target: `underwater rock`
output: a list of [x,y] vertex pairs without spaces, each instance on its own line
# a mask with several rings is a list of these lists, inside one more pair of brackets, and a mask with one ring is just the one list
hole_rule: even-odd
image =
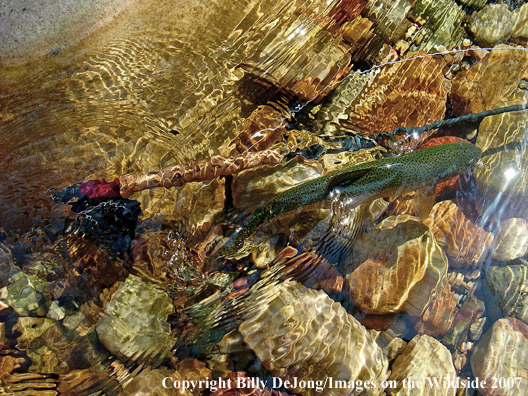
[[511,38],[513,41],[520,42],[526,41],[528,37],[528,4],[525,4],[511,12],[506,4],[488,4],[481,10],[472,14],[469,24],[469,28],[475,36],[477,42],[484,46],[494,46],[497,44],[506,42]]
[[[485,118],[480,125],[476,143],[485,153],[482,158],[483,166],[475,167],[474,172],[477,187],[480,192],[480,199],[485,202],[477,202],[477,209],[486,221],[491,217],[499,218],[517,217],[526,217],[526,204],[525,200],[527,192],[528,172],[528,159],[525,142],[528,136],[526,125],[528,120],[526,111],[503,114]],[[494,108],[527,102],[526,92],[518,91],[503,101],[497,103]],[[483,203],[488,203],[484,208]]]
[[377,226],[360,236],[354,246],[355,251],[350,262],[346,263],[346,272],[354,271],[345,276],[350,286],[350,297],[361,310],[368,313],[386,314],[404,311],[413,316],[420,316],[442,288],[447,272],[447,258],[436,242],[432,232],[415,217],[405,215],[388,217]]
[[485,283],[489,292],[485,295],[488,300],[488,308],[491,316],[495,319],[508,316],[516,318],[528,324],[528,266],[522,265],[492,266],[486,271]]
[[60,307],[58,301],[54,300],[51,304],[46,316],[48,318],[57,321],[64,319],[66,312],[65,308],[64,307]]
[[14,268],[14,263],[11,250],[9,246],[1,242],[0,243],[0,289],[9,284],[9,280],[11,276],[11,272]]
[[[428,56],[427,57],[411,59],[405,62],[393,64],[385,67],[378,73],[371,84],[365,86],[359,95],[351,102],[346,111],[348,118],[347,122],[357,126],[361,134],[369,135],[384,132],[390,132],[396,127],[404,127],[421,126],[444,118],[446,101],[449,88],[448,82],[443,75],[443,68],[447,65],[441,56]],[[408,53],[407,58],[423,54],[421,53]],[[423,136],[417,139],[416,146],[427,137]]]
[[[319,106],[313,109],[312,113],[317,122],[314,126],[320,135],[333,136],[341,134],[344,128],[355,131],[354,125],[348,124],[346,110],[352,102],[356,100],[363,90],[367,89],[368,86],[372,84],[377,75],[377,70],[364,71],[351,71],[348,75],[339,85],[333,93]],[[351,149],[356,146],[351,144]]]
[[329,15],[337,24],[342,26],[343,22],[347,21],[351,21],[357,18],[365,6],[366,4],[365,0],[340,0],[335,2],[333,7],[329,13]]
[[344,39],[349,43],[351,47],[351,51],[355,51],[364,45],[372,34],[373,32],[372,28],[373,22],[366,18],[359,16],[353,20],[349,22],[345,22],[341,27],[342,34]]
[[62,321],[62,323],[67,330],[74,331],[80,337],[84,337],[93,329],[94,329],[99,320],[103,315],[104,309],[92,301],[89,301],[81,306],[78,312],[67,316]]
[[[193,381],[204,381],[210,378],[213,378],[213,374],[211,370],[206,363],[197,359],[193,358],[185,358],[177,364],[177,376],[186,380]],[[197,396],[202,394],[201,389],[195,389],[190,392]]]
[[[377,385],[388,377],[388,360],[367,330],[339,304],[330,299],[324,292],[309,289],[296,282],[286,281],[272,287],[256,300],[247,313],[246,318],[239,327],[245,343],[252,349],[268,371],[284,380],[315,381],[331,377],[336,380],[374,381]],[[348,387],[324,389],[326,395],[360,395],[361,391]],[[303,388],[298,385],[292,389],[305,395],[316,395],[321,394],[314,389]],[[381,389],[375,389],[367,394],[372,395],[383,394]]]
[[415,326],[415,331],[420,334],[426,334],[433,337],[437,337],[446,334],[450,329],[455,318],[458,300],[455,296],[447,279],[445,279],[444,283],[437,296],[425,310],[420,321]]
[[467,7],[479,9],[483,8],[486,4],[488,0],[459,0],[459,2],[467,6]]
[[436,240],[445,252],[449,260],[450,266],[456,268],[467,268],[480,265],[485,258],[487,253],[490,248],[493,241],[493,234],[485,231],[477,225],[471,222],[454,202],[448,200],[440,202],[434,206],[429,216],[424,222],[431,230],[434,235]]
[[425,189],[419,190],[408,194],[402,195],[393,200],[387,210],[386,215],[406,215],[415,216],[421,219],[422,221],[426,219],[435,203],[435,196],[434,192],[430,187]]
[[418,211],[417,204],[414,193],[407,193],[409,194],[402,195],[391,201],[386,214],[389,215],[408,215],[412,216],[419,217]]
[[97,338],[94,332],[85,337],[79,337],[74,333],[69,331],[59,322],[45,318],[25,317],[19,317],[15,328],[22,334],[17,339],[17,347],[25,352],[32,362],[29,368],[30,372],[45,374],[53,374],[66,373],[73,369],[79,369],[88,368],[95,364],[108,358],[109,354],[97,345]]
[[498,261],[510,261],[523,256],[528,252],[528,225],[525,219],[519,218],[511,218],[500,222],[499,230],[495,238],[495,242],[493,248],[492,258]]
[[84,369],[72,370],[64,374],[60,374],[57,389],[60,395],[70,396],[85,395],[90,395],[94,393],[109,394],[120,394],[124,386],[132,380],[143,369],[142,365],[128,368],[105,350],[109,356],[102,358],[96,364],[95,362],[88,368]]
[[[198,255],[203,255],[209,238],[213,238],[222,232],[214,226],[216,217],[224,211],[226,197],[225,192],[225,182],[224,178],[218,178],[209,183],[189,183],[173,191],[162,189],[155,189],[142,192],[138,198],[144,211],[144,218],[152,219],[153,229],[143,233],[147,245],[142,247],[146,252],[146,260],[152,260],[152,265],[149,271],[154,270],[160,273],[161,280],[167,271],[176,265],[178,272],[184,268],[194,272],[197,268],[190,268],[188,263],[200,261]],[[159,230],[159,223],[156,225],[156,220],[161,218],[165,221]],[[146,243],[137,238],[137,242]]]
[[[474,296],[471,292],[468,296],[459,300],[458,304],[460,307],[457,312],[450,330],[442,339],[443,344],[451,348],[459,349],[463,343],[467,341],[469,331],[472,325],[480,319],[484,312],[485,306],[483,302]],[[457,294],[458,292],[452,283],[450,278],[451,288]]]
[[478,44],[488,47],[492,47],[498,44],[506,42],[510,37],[515,23],[515,19],[506,4],[487,4],[482,10],[472,13],[469,24],[469,28],[474,35]]
[[147,282],[136,276],[130,275],[126,280],[114,293],[105,307],[105,314],[95,328],[102,344],[111,352],[124,362],[130,361],[141,362],[147,362],[154,366],[159,363],[169,354],[174,342],[169,325],[166,321],[168,315],[174,311],[171,299],[155,285]]
[[258,360],[255,355],[243,342],[243,337],[237,329],[235,329],[224,336],[217,345],[219,352],[228,356],[231,364],[231,373],[234,364],[238,370],[247,370],[257,364]]
[[[387,395],[391,396],[402,395],[414,395],[455,396],[456,389],[442,386],[442,382],[447,376],[454,380],[457,375],[452,362],[451,354],[447,348],[434,338],[426,335],[416,335],[409,343],[402,353],[398,355],[392,365],[392,370],[389,380],[396,382],[397,387],[387,389]],[[422,389],[409,386],[409,380],[416,381],[422,381],[423,385]],[[440,386],[430,385],[428,378],[433,382],[435,378],[440,384]],[[407,378],[407,386],[404,385]]]
[[414,36],[413,41],[412,51],[420,50],[429,51],[440,46],[461,46],[464,31],[462,27],[462,23],[465,13],[459,5],[454,0],[417,0],[411,12],[413,18],[419,22],[422,26]]
[[384,41],[395,42],[402,38],[407,28],[410,24],[406,17],[412,6],[412,2],[408,0],[398,0],[394,1],[380,0],[368,0],[363,13],[366,17],[374,22],[374,31],[382,37]]
[[[474,64],[467,70],[457,73],[452,80],[452,89],[450,95],[453,112],[456,116],[466,115],[504,106],[516,103],[498,104],[498,102],[510,96],[517,88],[528,66],[528,55],[524,49],[520,47],[508,49],[505,45],[493,50],[480,61]],[[483,122],[488,122],[491,117],[487,117]],[[495,120],[503,116],[494,116]],[[483,126],[481,122],[479,133]]]
[[347,167],[353,166],[373,161],[382,158],[381,153],[387,151],[379,146],[372,148],[366,148],[356,151],[351,152],[347,151],[336,154],[326,153],[319,161],[323,167],[325,174],[341,170]]
[[[484,387],[479,387],[479,391],[485,396],[514,396],[527,394],[528,390],[528,348],[528,325],[514,318],[506,318],[496,321],[475,346],[471,355],[470,361],[474,376],[486,382]],[[514,380],[520,378],[520,382]]]
[[[300,18],[280,18],[281,23],[274,21],[273,25],[266,31],[266,39],[252,49],[252,56],[246,58],[241,66],[244,70],[273,85],[282,91],[302,101],[309,101],[323,97],[333,90],[338,83],[350,70],[350,55],[348,46],[309,17],[310,13],[318,12],[316,4],[311,4],[311,10],[307,12]],[[317,15],[316,19],[323,20],[322,15]]]
[[21,271],[12,275],[11,279],[12,283],[6,287],[6,301],[8,305],[12,307],[15,312],[21,316],[45,316],[48,310],[50,299],[49,284],[44,280],[39,279],[37,275],[29,275]]
[[282,113],[269,105],[262,105],[255,109],[251,114],[244,122],[241,133],[240,131],[235,142],[236,148],[240,153],[245,153],[248,151],[261,151],[267,149],[276,142],[282,141],[284,136],[287,132],[286,127],[288,122]]
[[0,356],[0,392],[12,396],[54,396],[58,395],[57,389],[57,381],[55,376],[43,374],[14,372],[19,366],[18,361],[21,359],[8,355]]
[[512,32],[511,38],[515,41],[526,41],[528,38],[528,3],[524,3],[521,7],[514,10],[513,15],[514,20],[515,18],[515,23]]

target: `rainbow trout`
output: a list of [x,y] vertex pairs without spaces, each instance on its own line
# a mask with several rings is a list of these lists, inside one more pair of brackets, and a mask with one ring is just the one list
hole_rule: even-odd
[[429,147],[402,156],[386,158],[358,165],[317,178],[301,184],[282,193],[267,202],[266,205],[256,210],[243,227],[218,253],[228,254],[235,251],[263,225],[284,213],[331,198],[336,191],[342,197],[359,198],[358,202],[385,197],[394,197],[414,191],[432,184],[447,180],[459,174],[467,171],[478,162],[482,153],[479,147],[464,141]]

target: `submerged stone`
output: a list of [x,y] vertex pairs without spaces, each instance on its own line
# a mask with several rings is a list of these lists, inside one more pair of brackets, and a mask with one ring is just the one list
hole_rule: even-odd
[[[239,330],[249,348],[253,350],[264,366],[276,376],[283,380],[316,381],[330,377],[334,380],[374,381],[377,385],[388,377],[388,360],[369,332],[339,304],[330,299],[324,292],[308,289],[297,282],[285,281],[270,289],[270,294],[263,294],[255,306],[248,311],[249,317],[240,325]],[[363,393],[359,390],[349,386],[345,388],[327,388],[323,391],[328,395],[358,395]],[[319,395],[318,390],[294,385],[295,391],[308,395]],[[368,390],[368,395],[379,395],[383,392],[381,388]]]
[[447,272],[447,258],[429,229],[416,218],[406,215],[388,217],[382,223],[360,236],[354,247],[355,251],[351,261],[346,265],[352,271],[346,278],[350,285],[350,297],[361,310],[367,313],[387,314],[403,311],[415,316],[420,316],[442,288]]
[[[485,396],[515,396],[528,393],[528,356],[526,352],[528,348],[528,325],[514,318],[505,318],[497,321],[484,335],[474,348],[470,361],[474,376],[484,380],[479,383],[479,391]],[[482,388],[480,384],[485,384]]]
[[121,284],[105,307],[105,314],[96,326],[96,330],[100,340],[106,348],[124,362],[131,361],[149,362],[154,365],[159,364],[169,353],[171,348],[174,344],[174,340],[170,330],[170,326],[166,321],[168,315],[174,311],[171,299],[157,286],[147,282],[136,276],[130,275],[123,284]]

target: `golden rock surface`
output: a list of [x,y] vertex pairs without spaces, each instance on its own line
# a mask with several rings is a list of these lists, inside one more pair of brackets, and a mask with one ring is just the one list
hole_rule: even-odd
[[[294,281],[286,281],[270,288],[270,294],[257,301],[257,305],[251,309],[251,315],[240,325],[239,330],[248,346],[259,358],[266,369],[285,380],[292,380],[295,376],[299,380],[324,380],[327,376],[336,379],[352,379],[379,383],[388,377],[388,360],[369,332],[339,304],[330,299],[324,292],[309,289]],[[342,388],[325,389],[325,395],[360,395],[360,391],[348,387]],[[293,389],[303,394],[313,396],[321,394],[314,389]],[[383,391],[378,388],[368,395],[381,395]]]
[[29,368],[29,372],[44,374],[64,374],[75,368],[87,368],[108,357],[108,351],[101,352],[94,331],[84,337],[68,331],[62,324],[62,322],[44,318],[28,317],[19,317],[15,329],[22,334],[18,338],[17,348],[26,352],[32,363]]
[[171,299],[155,285],[148,283],[136,276],[130,275],[123,284],[121,284],[105,307],[105,314],[96,327],[97,335],[104,346],[124,362],[129,360],[138,361],[147,361],[153,364],[158,363],[168,355],[175,341],[170,330],[170,326],[166,321],[168,315],[174,311]]
[[413,5],[411,1],[407,0],[398,0],[394,1],[388,0],[368,0],[365,9],[363,13],[371,20],[374,22],[375,31],[385,39],[385,40],[395,42],[404,35],[405,31],[410,24],[406,17]]
[[506,42],[511,35],[515,22],[515,20],[512,15],[506,4],[489,4],[480,11],[473,13],[470,20],[470,29],[475,36],[479,44],[487,47]]
[[453,0],[417,0],[411,12],[414,19],[420,21],[423,25],[418,34],[414,40],[414,48],[421,50],[430,51],[439,46],[449,47],[450,46],[459,46],[462,41],[462,37],[464,32],[461,25],[466,14],[459,5]]
[[[303,101],[309,101],[327,95],[349,71],[350,55],[347,45],[306,16],[296,19],[289,25],[279,24],[267,32],[267,38],[252,59],[246,59],[241,66],[246,71],[272,84],[280,90]],[[312,7],[311,12],[315,11],[318,7]],[[284,46],[284,42],[289,42],[290,45]]]
[[[528,136],[526,125],[526,111],[521,111],[488,117],[482,121],[476,143],[483,151],[490,150],[482,158],[483,166],[475,167],[474,172],[477,186],[484,200],[484,205],[487,209],[477,203],[477,208],[481,214],[486,217],[494,216],[496,212],[504,214],[504,218],[513,217],[526,217],[525,197],[527,192],[528,172],[528,161],[524,143]],[[526,103],[528,96],[524,91],[518,90],[506,99],[497,103],[494,108],[511,105]],[[528,67],[528,62],[524,67]]]
[[470,221],[454,202],[447,200],[436,204],[427,218],[424,223],[429,227],[434,235],[436,240],[445,252],[449,260],[450,265],[455,268],[461,268],[474,266],[478,266],[484,259],[493,241],[493,235]]
[[516,41],[526,41],[528,38],[528,3],[525,3],[519,8],[514,11],[515,19],[515,25],[514,25],[511,38]]
[[[445,111],[445,104],[449,90],[449,85],[442,72],[446,64],[442,57],[431,57],[418,58],[388,66],[382,69],[371,84],[367,85],[355,99],[351,102],[346,111],[349,123],[356,124],[362,134],[372,134],[382,132],[391,132],[395,127],[404,126],[420,126],[443,119]],[[420,53],[408,54],[409,58]]]
[[451,286],[446,279],[441,290],[439,291],[438,295],[426,309],[423,314],[420,321],[415,326],[415,331],[421,334],[426,334],[433,337],[441,336],[449,331],[454,320],[457,306],[457,300],[454,293],[451,289]]
[[452,80],[452,89],[450,95],[454,114],[458,116],[467,114],[476,113],[494,108],[497,102],[510,96],[517,88],[520,81],[528,66],[528,54],[522,50],[504,47],[493,50],[479,62],[472,65],[468,70],[459,72]]
[[[456,372],[452,362],[451,354],[448,349],[437,340],[427,335],[416,335],[392,364],[392,370],[389,380],[396,381],[397,385],[396,389],[387,389],[387,395],[392,396],[401,396],[405,395],[420,396],[455,396],[456,389],[443,386],[443,380],[448,376],[452,379],[456,378]],[[409,386],[409,379],[413,381],[422,381],[422,388]],[[434,381],[435,377],[439,383],[439,386],[435,386]],[[430,386],[428,378],[432,381],[433,386]],[[407,386],[404,386],[404,382],[407,378]]]
[[[511,318],[504,318],[495,322],[491,328],[483,336],[475,346],[470,361],[474,376],[484,380],[486,385],[478,390],[485,396],[516,396],[528,393],[528,353],[528,325],[517,319]],[[521,378],[519,385],[515,378]],[[501,379],[507,383],[500,383]]]
[[239,209],[247,211],[253,211],[262,206],[269,200],[275,196],[288,189],[311,179],[321,176],[323,172],[322,166],[318,162],[304,160],[300,157],[299,157],[287,163],[283,163],[273,167],[266,167],[255,170],[247,170],[237,175],[233,180],[232,186],[233,194],[233,204]]
[[346,22],[341,26],[341,28],[344,40],[351,44],[352,51],[357,49],[364,45],[373,32],[372,28],[373,22],[366,18],[359,16],[353,20],[354,21]]
[[510,261],[523,256],[528,252],[528,225],[525,219],[519,218],[511,218],[501,222],[498,233],[495,238],[495,242],[493,248],[493,259],[500,261]]
[[527,23],[528,17],[528,4],[526,3],[520,7],[511,12],[506,4],[488,4],[482,9],[472,14],[470,18],[469,28],[475,36],[478,43],[484,46],[491,46],[508,41],[510,38],[514,41],[525,41],[528,36],[528,27]]
[[367,313],[385,314],[405,311],[411,315],[420,316],[442,288],[447,272],[447,258],[429,229],[414,217],[406,215],[388,217],[377,226],[359,237],[354,247],[355,251],[351,261],[347,266],[354,270],[345,277],[350,285],[351,295],[350,297],[361,310]]
[[282,113],[269,105],[262,105],[255,109],[244,122],[241,133],[237,136],[236,145],[237,150],[241,153],[248,151],[261,151],[267,149],[274,143],[283,139],[283,135],[288,131],[285,128],[288,124]]

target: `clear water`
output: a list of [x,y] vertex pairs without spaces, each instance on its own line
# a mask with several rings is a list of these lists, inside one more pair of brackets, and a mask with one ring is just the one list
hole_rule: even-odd
[[[343,20],[355,20],[361,1],[241,1],[239,2],[145,2],[77,45],[15,67],[3,64],[0,86],[0,224],[1,228],[0,327],[0,386],[14,394],[133,394],[143,391],[177,394],[161,385],[164,377],[186,379],[227,378],[237,372],[261,379],[301,377],[298,367],[311,371],[309,363],[273,368],[280,355],[289,351],[300,362],[306,343],[328,343],[325,331],[343,338],[344,351],[356,344],[340,326],[345,311],[369,329],[384,330],[377,342],[388,349],[383,340],[396,336],[408,342],[417,334],[422,313],[408,305],[391,312],[362,312],[357,293],[337,286],[365,254],[385,243],[395,249],[407,230],[393,240],[377,240],[366,231],[397,210],[382,201],[369,214],[350,215],[360,202],[331,201],[297,210],[260,228],[241,251],[221,258],[215,251],[244,225],[253,212],[273,197],[301,183],[339,169],[379,158],[383,149],[364,150],[354,154],[347,138],[358,132],[372,134],[391,131],[396,126],[419,126],[458,115],[453,96],[443,105],[457,75],[479,60],[478,50],[465,53],[462,33],[478,42],[461,19],[481,9],[477,2],[419,2],[414,11],[408,2],[369,1],[360,15],[373,21],[374,33],[359,50],[344,41],[338,29]],[[271,146],[285,154],[285,147],[300,151],[317,143],[329,151],[318,160],[301,160],[248,170],[240,175],[188,183],[181,187],[148,189],[132,195],[142,209],[128,255],[115,257],[111,242],[100,244],[83,229],[89,220],[71,211],[71,205],[53,202],[52,194],[81,182],[159,171],[170,166],[205,163],[214,155],[235,156],[257,149],[236,144],[252,112],[268,103],[284,129],[287,144]],[[499,318],[509,315],[494,294],[504,288],[517,302],[510,314],[523,321],[526,274],[525,253],[507,262],[493,257],[491,243],[480,260],[450,258],[442,275],[451,288],[422,295],[428,306],[443,298],[454,301],[451,328],[442,332],[442,324],[429,324],[430,333],[445,346],[461,379],[477,376],[470,361],[473,347]],[[455,200],[470,221],[501,239],[498,226],[501,220],[526,218],[524,145],[520,145],[499,169],[493,159],[471,174],[464,175],[440,200]],[[284,263],[267,271],[281,251],[290,258],[302,252],[322,252],[320,240],[341,251],[331,261],[315,260],[314,269],[300,269],[289,276],[305,285],[292,293],[277,272]],[[511,65],[504,66],[492,87],[508,86],[497,102],[518,89],[517,101],[526,103],[526,74],[515,69],[522,61],[512,55]],[[315,317],[310,325],[273,326],[273,315],[255,321],[252,314],[274,308],[284,293],[284,305],[298,317]],[[526,115],[518,112],[515,119],[504,118],[504,143],[523,140]],[[474,124],[439,131],[474,141],[485,135]],[[486,238],[472,229],[458,234],[454,245],[474,244],[478,251]],[[526,367],[521,365],[499,378],[522,378],[520,390],[527,389]],[[494,342],[512,356],[516,344],[521,350],[527,341],[505,339]],[[507,45],[524,54],[524,38],[511,38]],[[253,343],[250,333],[261,331],[270,342]],[[405,57],[399,39],[408,40],[409,51],[426,50]],[[304,378],[334,377],[334,370],[322,376],[317,367]],[[517,239],[505,245],[523,244],[522,226],[516,226]],[[510,185],[493,181],[509,169]],[[421,34],[404,34],[413,23],[422,27]],[[389,81],[396,87],[388,100],[383,81]],[[252,137],[254,143],[270,132],[258,130]],[[522,7],[522,2],[509,2],[511,12]],[[419,142],[395,143],[409,150]],[[426,54],[447,51],[453,49],[445,58]],[[311,395],[307,385],[295,391]],[[318,296],[305,288],[324,289]],[[392,80],[397,72],[409,79]],[[349,75],[347,50],[353,61]],[[369,362],[378,369],[387,362]],[[501,19],[489,27],[500,30]],[[363,227],[352,226],[366,216]],[[487,281],[495,276],[501,279],[492,285]],[[448,55],[457,66],[450,69]]]

